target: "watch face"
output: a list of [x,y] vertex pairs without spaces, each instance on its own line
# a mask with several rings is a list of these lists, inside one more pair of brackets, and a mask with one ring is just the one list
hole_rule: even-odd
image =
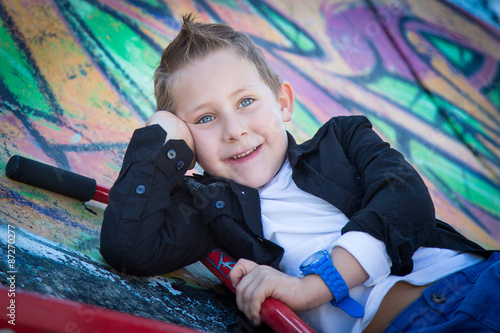
[[326,250],[325,252],[323,249],[323,251],[319,251],[313,254],[304,260],[300,266],[300,269],[304,269],[318,262],[325,254],[325,253],[328,254]]

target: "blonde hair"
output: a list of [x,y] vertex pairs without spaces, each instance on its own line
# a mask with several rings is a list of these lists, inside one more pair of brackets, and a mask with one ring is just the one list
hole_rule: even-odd
[[281,80],[268,63],[259,47],[245,34],[234,30],[226,24],[212,23],[203,23],[195,22],[196,17],[192,14],[182,16],[182,27],[179,33],[166,48],[161,57],[160,63],[154,74],[154,92],[157,103],[156,110],[174,111],[174,103],[172,94],[175,80],[175,73],[191,62],[221,50],[228,49],[236,51],[243,58],[255,65],[256,70],[261,78],[268,86],[278,99],[281,86]]

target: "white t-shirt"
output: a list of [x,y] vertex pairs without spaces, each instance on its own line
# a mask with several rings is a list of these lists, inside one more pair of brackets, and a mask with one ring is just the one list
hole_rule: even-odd
[[279,268],[284,272],[293,276],[300,276],[299,267],[303,260],[315,252],[322,250],[330,251],[337,246],[343,247],[357,259],[370,277],[365,283],[350,290],[350,295],[365,307],[365,318],[353,318],[340,309],[328,303],[318,308],[300,315],[316,332],[361,332],[372,320],[384,296],[395,283],[402,280],[417,285],[425,285],[482,260],[481,257],[468,254],[460,254],[453,250],[434,248],[419,248],[413,256],[414,264],[413,272],[403,277],[390,275],[391,261],[386,251],[385,244],[366,233],[360,232],[351,232],[341,235],[341,230],[349,220],[343,213],[334,206],[320,198],[299,189],[292,180],[292,168],[287,160],[277,175],[264,187],[259,190],[264,237],[284,247],[285,252]]

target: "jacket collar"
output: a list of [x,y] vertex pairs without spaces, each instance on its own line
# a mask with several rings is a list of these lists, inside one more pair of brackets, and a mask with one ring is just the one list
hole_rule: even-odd
[[290,164],[293,170],[299,159],[302,154],[300,147],[296,142],[292,135],[287,131],[288,143],[287,152],[287,156]]
[[301,144],[297,144],[293,136],[287,131],[288,143],[287,154],[291,167],[294,168],[300,159],[301,159],[302,155],[318,149],[318,142],[324,131],[322,127],[315,136]]

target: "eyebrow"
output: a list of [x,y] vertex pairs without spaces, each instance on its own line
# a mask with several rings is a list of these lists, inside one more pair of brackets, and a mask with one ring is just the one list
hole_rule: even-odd
[[245,86],[240,88],[236,90],[230,94],[230,97],[232,97],[239,94],[239,93],[243,92],[247,90],[249,90],[255,86],[252,85],[247,85],[249,86]]
[[[256,87],[252,85],[247,85],[249,86],[244,86],[233,91],[229,96],[230,98],[243,92],[251,89]],[[186,111],[186,115],[188,115],[206,107],[209,107],[211,104],[211,102],[206,102],[192,108],[192,109]]]
[[203,103],[187,111],[186,110],[186,115],[188,115],[197,111],[200,109],[207,107],[212,103],[208,102],[205,102],[207,103]]

